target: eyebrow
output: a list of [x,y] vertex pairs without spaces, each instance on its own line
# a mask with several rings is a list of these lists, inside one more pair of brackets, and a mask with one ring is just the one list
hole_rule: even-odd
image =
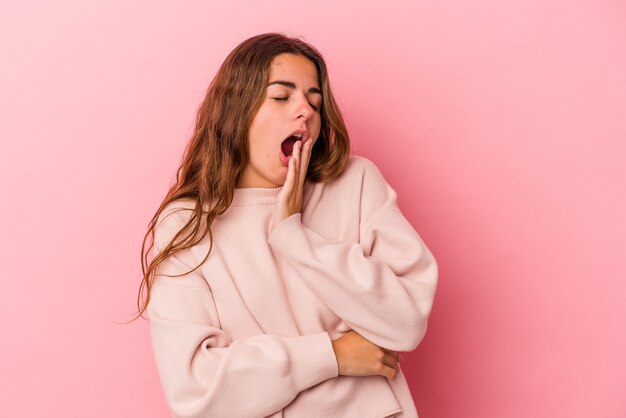
[[[270,85],[277,84],[281,85],[294,89],[296,88],[296,85],[292,82],[280,80],[276,80],[269,83],[268,83],[266,87],[269,87]],[[322,93],[320,89],[315,87],[310,87],[307,92],[310,93],[316,93],[321,95]]]

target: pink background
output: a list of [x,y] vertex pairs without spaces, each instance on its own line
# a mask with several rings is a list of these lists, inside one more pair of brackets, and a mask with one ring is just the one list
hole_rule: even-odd
[[147,320],[116,326],[133,314],[140,277],[140,245],[148,222],[174,176],[198,106],[213,75],[230,50],[247,37],[272,30],[302,36],[322,50],[353,141],[353,152],[372,159],[398,192],[400,207],[440,262],[440,282],[426,339],[405,361],[404,368],[421,417],[626,417],[626,53],[626,8],[622,1],[460,1],[336,2],[64,1],[37,4],[16,1],[1,3],[0,48],[0,116],[2,201],[2,289],[0,293],[0,416],[129,417],[168,417],[152,355]]

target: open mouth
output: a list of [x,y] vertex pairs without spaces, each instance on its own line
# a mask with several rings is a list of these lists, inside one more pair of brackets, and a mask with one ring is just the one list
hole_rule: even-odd
[[292,155],[294,146],[296,141],[301,139],[301,135],[299,136],[295,135],[291,135],[281,143],[281,149],[284,155],[288,156]]
[[295,142],[299,140],[301,141],[301,145],[309,139],[309,134],[307,130],[302,129],[298,129],[290,134],[287,138],[282,141],[281,146],[281,150],[284,156],[287,157],[291,156],[293,153],[293,149]]

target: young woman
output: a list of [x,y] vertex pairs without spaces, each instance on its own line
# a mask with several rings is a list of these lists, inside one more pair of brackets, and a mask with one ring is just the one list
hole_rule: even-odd
[[[399,363],[399,352],[414,350],[424,336],[439,273],[434,257],[397,207],[396,194],[373,163],[364,157],[350,155],[349,136],[331,91],[326,65],[318,50],[300,39],[269,32],[244,41],[229,54],[212,82],[198,113],[195,131],[187,148],[175,182],[149,225],[142,249],[143,288],[148,295],[138,314],[148,311],[155,360],[167,402],[173,417],[417,417],[417,413]],[[153,232],[153,259],[148,266],[145,245],[149,232]]]

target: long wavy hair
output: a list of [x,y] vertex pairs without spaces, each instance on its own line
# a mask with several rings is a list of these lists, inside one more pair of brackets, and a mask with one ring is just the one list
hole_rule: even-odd
[[[269,80],[270,68],[273,59],[279,54],[286,53],[303,56],[311,60],[316,66],[322,95],[320,134],[311,154],[306,179],[312,182],[327,182],[339,177],[346,167],[350,152],[349,136],[341,113],[331,91],[326,64],[320,52],[300,38],[290,37],[280,33],[265,33],[249,38],[237,46],[226,58],[209,86],[205,97],[198,109],[194,132],[185,149],[181,164],[177,171],[176,179],[150,222],[142,243],[141,258],[143,276],[139,289],[137,301],[138,313],[131,321],[141,317],[150,300],[150,290],[159,264],[174,252],[191,247],[210,235],[209,251],[202,262],[187,274],[198,268],[208,257],[212,248],[213,238],[210,226],[215,218],[225,212],[231,204],[236,186],[249,159],[248,132],[252,120],[265,98],[266,84]],[[148,263],[148,255],[154,244],[155,227],[161,213],[168,205],[179,199],[192,199],[196,204],[188,221],[163,249]],[[146,248],[148,235],[151,239],[150,247]]]

